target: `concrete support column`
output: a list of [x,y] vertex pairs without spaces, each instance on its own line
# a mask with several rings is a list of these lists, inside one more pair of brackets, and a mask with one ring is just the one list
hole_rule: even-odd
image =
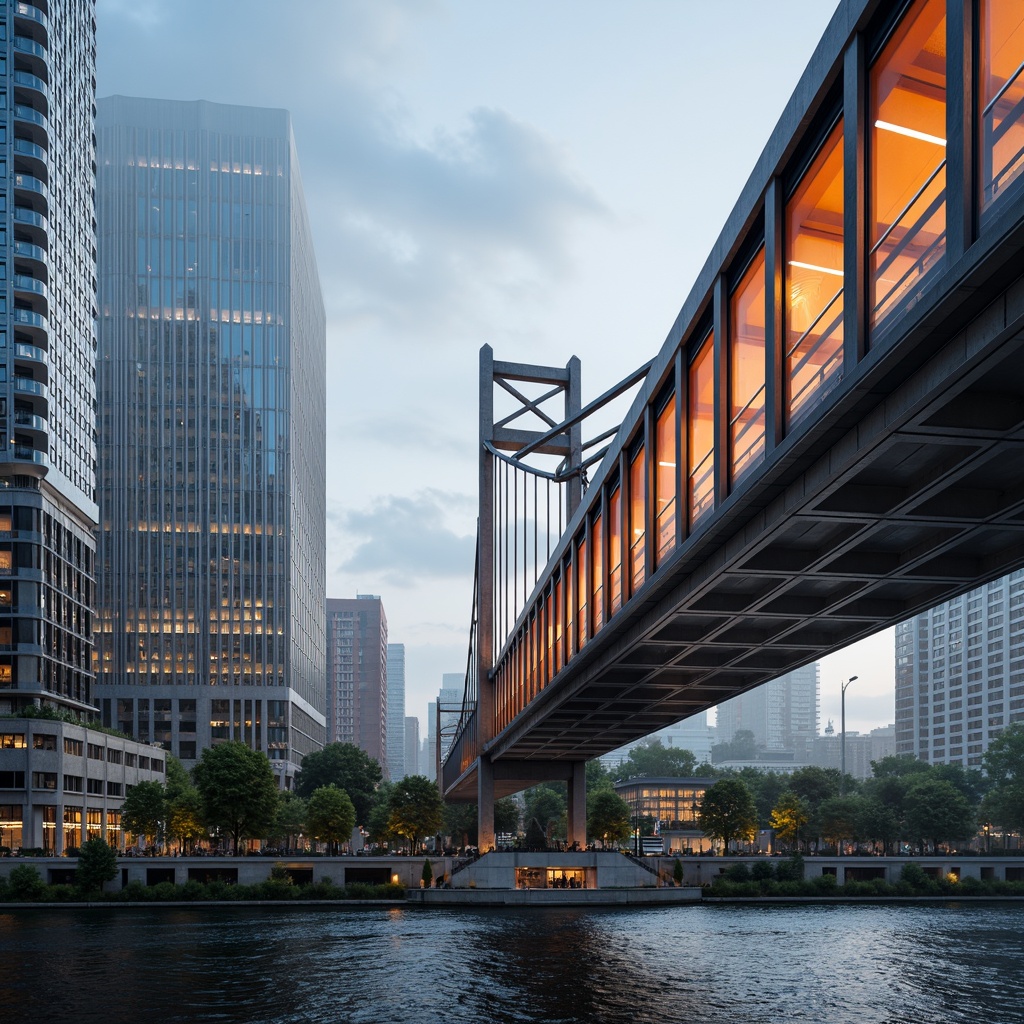
[[494,805],[494,768],[489,758],[482,754],[477,761],[478,848],[482,854],[495,848]]
[[586,808],[586,762],[575,762],[572,767],[572,771],[567,784],[568,797],[567,818],[567,841],[570,845],[575,842],[585,849],[587,843],[586,826],[587,813]]

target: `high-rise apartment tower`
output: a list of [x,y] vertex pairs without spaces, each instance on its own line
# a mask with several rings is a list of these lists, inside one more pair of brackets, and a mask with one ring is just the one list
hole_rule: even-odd
[[384,770],[387,766],[388,750],[387,622],[380,596],[359,594],[355,599],[330,599],[326,600],[327,618],[327,700],[328,734],[331,742],[352,743],[376,760]]
[[79,713],[91,709],[96,506],[94,461],[96,453],[94,412],[96,227],[94,208],[95,9],[90,0],[66,0],[53,4],[15,3],[0,8],[3,108],[0,120],[0,268],[0,546],[0,713],[16,712],[27,705],[46,703]]
[[980,767],[988,743],[1013,722],[1024,721],[1024,570],[1020,570],[900,623],[896,628],[896,754],[910,754],[930,763],[949,763]]
[[99,601],[97,691],[106,723],[165,746],[188,764],[210,745],[236,739],[268,754],[286,785],[304,755],[325,742],[325,316],[289,114],[285,111],[116,96],[100,101],[98,109],[99,329]]
[[387,773],[389,778],[394,781],[401,779],[405,774],[405,680],[406,658],[405,645],[388,643],[387,648],[386,672],[387,676]]

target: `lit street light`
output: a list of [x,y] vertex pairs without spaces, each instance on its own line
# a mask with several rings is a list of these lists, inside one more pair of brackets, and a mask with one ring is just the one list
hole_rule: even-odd
[[841,684],[841,767],[841,794],[845,794],[846,761],[845,754],[845,694],[848,686],[859,678],[856,674]]

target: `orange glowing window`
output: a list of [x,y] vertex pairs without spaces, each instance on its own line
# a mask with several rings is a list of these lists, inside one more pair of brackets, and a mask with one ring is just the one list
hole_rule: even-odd
[[760,249],[730,297],[729,344],[729,397],[730,480],[734,483],[763,460],[765,437],[765,293],[764,252]]
[[622,513],[621,488],[616,487],[609,497],[608,525],[609,539],[609,608],[612,615],[621,607],[622,595]]
[[691,525],[714,506],[714,382],[713,335],[709,334],[689,368],[688,415],[687,419],[688,461],[688,500]]
[[843,286],[844,251],[843,242],[843,121],[838,122],[785,207],[786,224],[784,265],[786,426],[792,426],[813,409],[843,372]]
[[919,296],[927,276],[944,262],[946,243],[945,181],[946,175],[946,38],[945,0],[918,0],[902,20],[870,72],[869,103],[869,279],[870,327],[877,329],[887,318],[911,304]]
[[983,213],[1024,171],[1024,4],[1002,0],[982,0],[980,12],[980,67],[979,88],[981,147],[981,204]]
[[676,480],[677,456],[676,396],[672,395],[657,417],[655,428],[655,505],[658,565],[675,547],[676,522]]
[[593,633],[597,633],[603,623],[603,545],[602,518],[599,513],[593,520],[591,526],[591,615],[593,623]]
[[629,499],[629,532],[631,579],[631,587],[634,592],[643,584],[645,576],[645,521],[646,507],[645,454],[642,445],[630,464],[629,475],[630,490]]
[[554,597],[555,610],[554,627],[555,655],[553,667],[556,673],[562,669],[565,664],[563,638],[564,606],[564,599],[562,578],[558,577],[555,582]]
[[578,612],[577,623],[578,628],[577,643],[578,650],[582,648],[588,639],[587,623],[588,611],[587,597],[589,588],[587,584],[586,567],[586,560],[587,546],[586,539],[582,538],[577,545],[576,566],[576,591]]
[[573,642],[574,638],[574,576],[572,558],[573,550],[570,546],[570,554],[565,565],[565,602],[566,616],[564,637],[566,646],[565,658],[567,663],[574,652]]
[[555,670],[553,661],[554,649],[554,604],[553,593],[549,589],[546,600],[545,622],[546,632],[546,650],[544,678],[545,683],[550,682]]

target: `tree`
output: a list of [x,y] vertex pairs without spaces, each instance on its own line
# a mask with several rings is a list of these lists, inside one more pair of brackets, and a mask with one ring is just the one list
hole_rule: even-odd
[[857,826],[862,807],[863,798],[855,796],[838,796],[823,800],[815,817],[818,833],[828,842],[837,846],[837,852],[841,843],[855,839],[858,834]]
[[349,841],[355,824],[355,810],[351,800],[346,792],[332,784],[315,790],[309,797],[307,807],[307,820],[310,833],[315,839],[328,843],[329,853],[337,855],[339,844]]
[[863,839],[882,844],[884,854],[889,856],[893,844],[900,838],[901,824],[900,819],[894,809],[875,797],[868,795],[863,801],[857,817],[857,834]]
[[196,787],[199,793],[203,818],[208,827],[221,829],[231,837],[234,854],[238,855],[240,840],[263,836],[271,830],[278,801],[278,789],[272,768],[266,754],[251,749],[243,743],[232,740],[204,750],[193,771]]
[[753,732],[749,730],[738,730],[734,735],[731,741],[715,744],[711,750],[711,758],[713,763],[720,763],[724,761],[751,761],[756,757],[757,747]]
[[786,845],[799,849],[800,837],[810,818],[810,813],[805,801],[790,789],[779,796],[777,803],[770,813],[770,827],[774,830],[779,841]]
[[928,775],[922,775],[911,783],[907,791],[906,827],[909,836],[923,846],[925,841],[931,841],[934,851],[938,852],[941,843],[968,838],[976,831],[975,817],[973,809],[964,796],[948,781]]
[[840,795],[841,773],[836,769],[827,769],[811,766],[807,766],[793,772],[789,777],[789,788],[805,801],[812,816],[824,800]]
[[113,848],[102,838],[92,838],[85,842],[80,849],[77,868],[75,872],[75,885],[82,893],[90,893],[102,889],[104,883],[117,877],[117,855]]
[[393,785],[390,794],[388,824],[390,831],[409,840],[412,854],[416,852],[418,840],[422,837],[435,834],[440,830],[443,818],[443,804],[436,784],[423,776],[408,776]]
[[[477,842],[478,824],[478,809],[476,804],[460,803],[445,803],[443,811],[443,821],[442,830],[445,835],[451,837],[452,843],[457,847],[470,845],[475,846]],[[501,831],[495,822],[495,831]]]
[[528,823],[532,819],[536,819],[546,834],[557,830],[566,812],[566,799],[563,786],[556,787],[549,784],[542,784],[527,790],[525,819]]
[[208,831],[203,823],[201,802],[198,791],[191,785],[169,802],[167,817],[167,834],[170,839],[177,840],[182,848],[190,854],[194,851],[196,842],[208,835]]
[[759,828],[771,828],[770,820],[773,810],[788,787],[788,779],[780,773],[761,770],[748,766],[739,770],[736,776],[743,780],[751,791],[756,806]]
[[355,808],[357,823],[364,824],[368,821],[374,802],[374,795],[383,778],[380,764],[358,747],[349,743],[330,743],[321,750],[305,755],[294,786],[297,795],[308,798],[316,789],[333,784],[348,794]]
[[515,835],[518,831],[520,820],[520,813],[519,806],[513,798],[505,797],[495,802],[494,811],[494,825],[496,833]]
[[154,781],[142,781],[129,790],[124,799],[121,810],[122,825],[124,829],[138,836],[142,836],[155,843],[162,834],[167,810],[164,787],[161,783]]
[[587,835],[593,839],[601,839],[603,843],[615,843],[623,841],[629,836],[631,812],[629,805],[611,789],[601,789],[588,798]]
[[696,758],[692,752],[681,748],[665,747],[659,739],[653,738],[641,742],[634,746],[627,757],[621,764],[617,772],[619,779],[638,778],[669,778],[692,777],[696,765]]
[[283,844],[285,848],[291,850],[298,844],[298,839],[307,829],[307,802],[292,791],[284,791],[279,793],[278,805],[270,836],[278,843]]
[[586,791],[588,795],[600,788],[611,788],[613,784],[610,772],[606,770],[599,759],[594,759],[586,763],[585,771],[586,775]]
[[375,798],[369,814],[364,824],[371,842],[380,846],[388,847],[394,836],[390,829],[389,814],[390,797],[393,787],[391,782],[383,781],[375,793]]
[[699,822],[702,830],[708,838],[722,840],[723,852],[727,852],[731,842],[738,839],[747,840],[753,839],[757,826],[756,808],[751,794],[744,782],[735,778],[723,778],[706,790],[700,803]]

